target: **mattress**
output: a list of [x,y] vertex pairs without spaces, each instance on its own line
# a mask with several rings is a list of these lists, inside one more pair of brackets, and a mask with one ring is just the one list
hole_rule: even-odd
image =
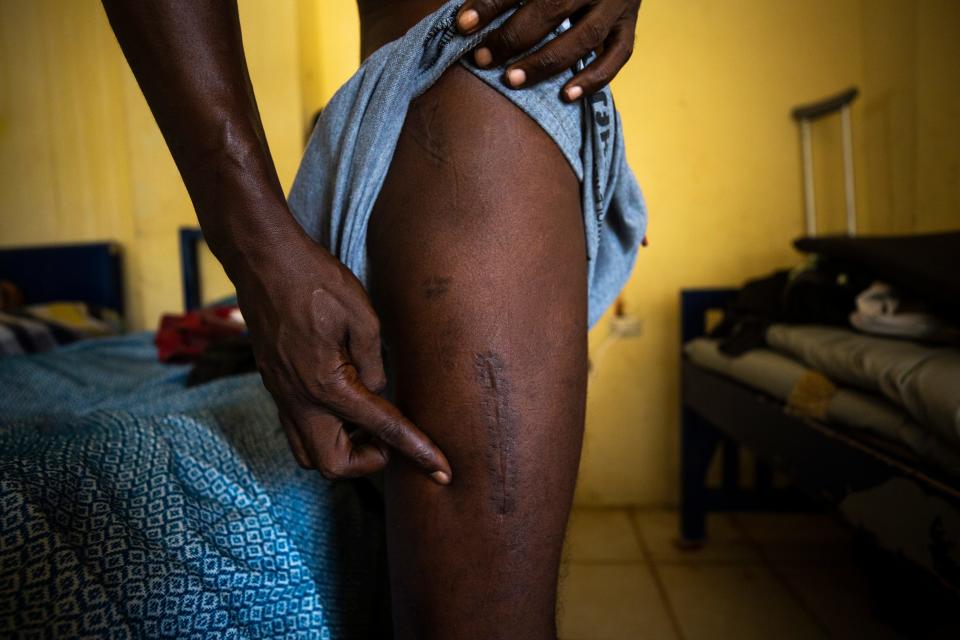
[[784,402],[792,412],[843,427],[850,430],[864,432],[907,447],[918,458],[955,477],[960,477],[960,452],[946,443],[937,433],[921,425],[902,409],[882,397],[847,387],[837,387],[829,378],[788,356],[766,348],[754,349],[738,357],[727,356],[718,349],[719,341],[706,338],[698,338],[687,343],[683,349],[692,362],[704,368],[731,378]]
[[777,351],[791,356],[835,382],[882,396],[904,410],[918,423],[932,430],[946,442],[960,447],[960,350],[948,347],[929,346],[905,340],[863,335],[843,328],[820,326],[775,324],[768,329],[766,339],[769,346]]

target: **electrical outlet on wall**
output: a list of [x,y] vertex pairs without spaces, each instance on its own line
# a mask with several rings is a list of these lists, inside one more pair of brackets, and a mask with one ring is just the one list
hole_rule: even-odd
[[610,329],[612,334],[621,338],[630,338],[642,335],[643,325],[643,321],[639,317],[627,315],[615,316],[611,319]]

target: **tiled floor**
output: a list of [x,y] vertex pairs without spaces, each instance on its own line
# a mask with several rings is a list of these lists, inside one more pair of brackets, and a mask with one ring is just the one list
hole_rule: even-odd
[[856,568],[852,559],[853,540],[849,530],[829,517],[814,515],[743,514],[711,516],[709,523],[710,540],[701,550],[681,551],[674,544],[678,529],[676,512],[615,509],[576,509],[571,517],[560,584],[559,634],[562,640],[722,640],[842,638],[887,639],[899,636],[872,616],[866,580]]

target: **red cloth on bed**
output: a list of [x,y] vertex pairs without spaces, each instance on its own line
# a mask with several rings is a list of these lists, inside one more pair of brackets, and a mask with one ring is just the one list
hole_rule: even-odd
[[195,360],[200,357],[211,343],[218,338],[241,335],[245,333],[245,325],[230,318],[237,308],[232,305],[205,309],[184,314],[166,314],[162,317],[155,338],[155,343],[158,349],[158,359],[162,362],[187,362]]

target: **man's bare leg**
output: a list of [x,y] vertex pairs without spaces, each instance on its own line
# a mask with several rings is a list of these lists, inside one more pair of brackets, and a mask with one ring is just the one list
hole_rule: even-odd
[[438,444],[452,464],[451,486],[440,487],[396,456],[387,470],[387,523],[395,629],[397,639],[553,639],[557,572],[581,447],[586,385],[586,260],[578,181],[556,145],[529,117],[466,70],[455,67],[411,106],[388,176],[371,220],[368,241],[372,295],[381,320],[400,409]]

